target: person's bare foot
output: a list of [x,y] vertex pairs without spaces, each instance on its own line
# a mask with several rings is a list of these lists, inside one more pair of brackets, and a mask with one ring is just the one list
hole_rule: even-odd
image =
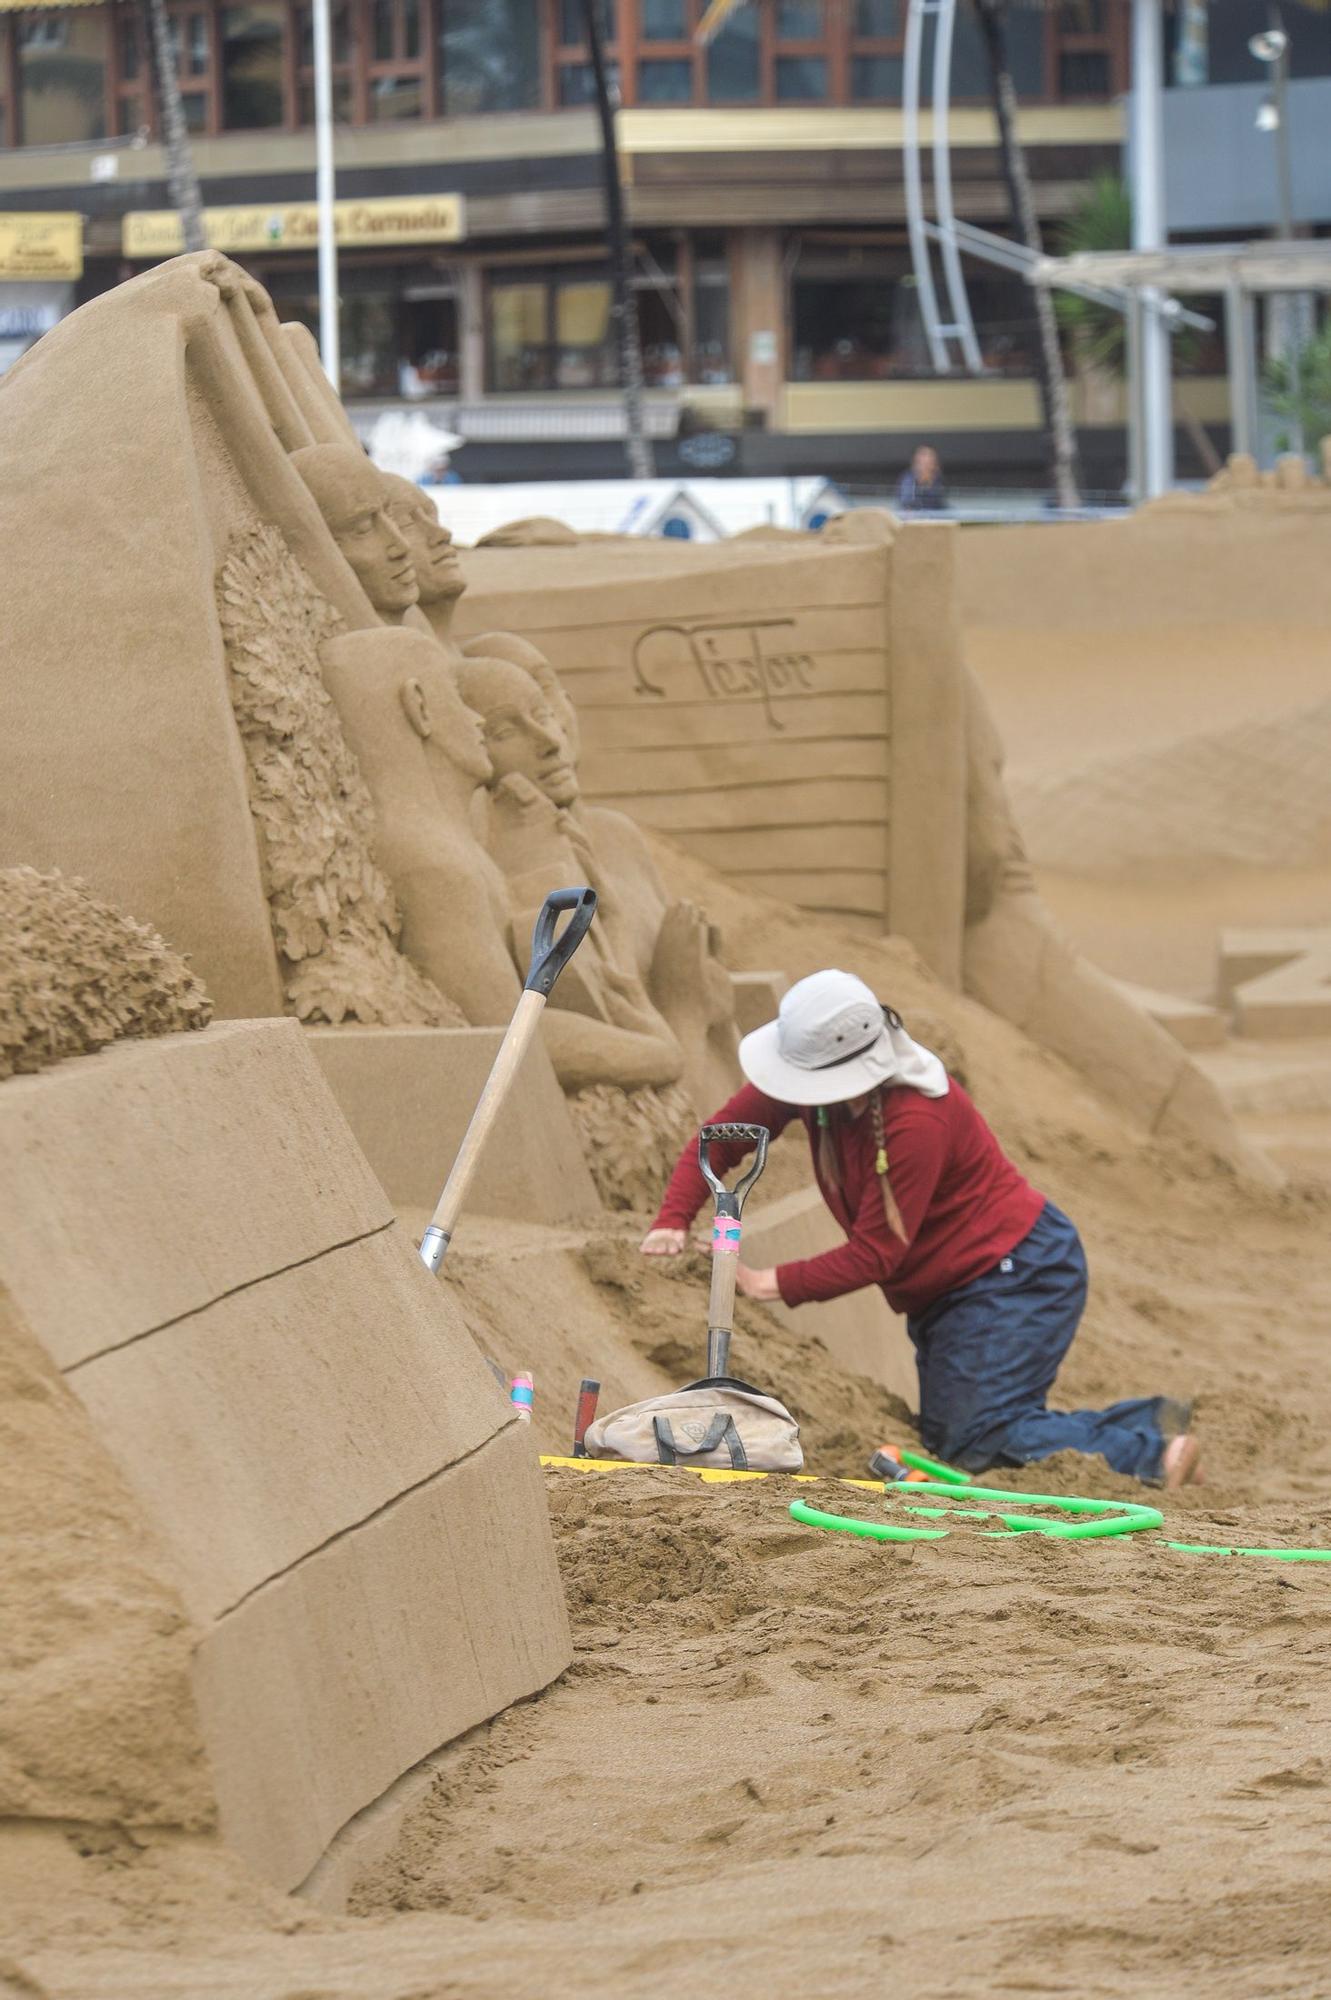
[[1163,1486],[1168,1490],[1176,1490],[1189,1483],[1200,1483],[1200,1447],[1196,1438],[1189,1433],[1181,1433],[1166,1444],[1162,1462]]

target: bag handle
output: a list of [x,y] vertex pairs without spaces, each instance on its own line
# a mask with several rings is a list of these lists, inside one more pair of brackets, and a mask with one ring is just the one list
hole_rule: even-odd
[[668,1466],[675,1465],[679,1456],[699,1456],[726,1446],[734,1470],[748,1470],[748,1462],[743,1443],[731,1415],[724,1411],[717,1414],[704,1437],[694,1446],[680,1447],[676,1442],[669,1419],[662,1414],[657,1414],[652,1421],[658,1449],[659,1462]]

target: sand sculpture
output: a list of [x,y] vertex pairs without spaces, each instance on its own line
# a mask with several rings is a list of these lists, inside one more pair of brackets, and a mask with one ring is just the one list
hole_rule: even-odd
[[281,1889],[337,1873],[361,1837],[358,1816],[455,1735],[561,1672],[569,1648],[535,1457],[446,1290],[428,1276],[349,1133],[295,1022],[207,1022],[201,986],[157,937],[61,880],[16,870],[0,877],[6,944],[0,1018],[29,1023],[18,1064],[47,1073],[12,1076],[0,1087],[0,1484],[6,1548],[0,1571],[7,1646],[0,1674],[0,1845],[57,1823],[221,1840]]
[[22,867],[0,870],[0,1079],[45,1068],[70,1056],[89,1053],[125,1037],[160,1034],[207,1026],[213,1003],[186,963],[149,927],[133,922],[61,875]]
[[[451,551],[418,500],[368,466],[300,328],[280,326],[262,289],[213,252],[165,264],[72,316],[6,379],[4,453],[26,502],[6,541],[16,570],[14,629],[29,670],[0,691],[0,723],[16,759],[0,857],[83,869],[94,886],[147,915],[191,955],[225,1016],[294,1012],[302,1021],[416,1031],[502,1023],[517,992],[523,913],[539,881],[581,859],[600,871],[608,906],[600,954],[549,1017],[544,1038],[611,1197],[636,1161],[645,1193],[689,1118],[681,1041],[702,1052],[686,1080],[700,1099],[715,1095],[733,1036],[706,922],[666,898],[623,812],[695,846],[738,881],[909,939],[946,984],[961,978],[1020,1020],[1042,1021],[1042,993],[1087,999],[1082,1025],[1049,1030],[1072,1059],[1099,1073],[1111,1024],[1118,1054],[1109,1072],[1123,1099],[1224,1146],[1224,1118],[1143,1016],[1062,955],[1010,855],[1007,828],[977,870],[1002,884],[994,908],[973,895],[985,813],[984,731],[960,666],[950,532],[858,517],[823,538],[694,549],[618,542],[478,549],[461,566],[472,592],[460,599]],[[457,697],[453,620],[466,635],[517,631],[567,680],[582,726],[581,801],[516,795],[513,772],[495,782],[489,825],[505,865],[486,854],[470,814],[489,770]],[[76,537],[50,440],[109,367],[123,393],[91,416],[93,483]],[[36,574],[87,572],[87,517],[97,549],[119,551],[54,617]],[[88,704],[97,652],[98,738],[71,740],[58,717]],[[145,688],[158,726],[151,755],[140,722]],[[152,641],[140,639],[144,598],[153,602]],[[430,577],[423,609],[413,549]],[[123,549],[127,523],[153,524]]]

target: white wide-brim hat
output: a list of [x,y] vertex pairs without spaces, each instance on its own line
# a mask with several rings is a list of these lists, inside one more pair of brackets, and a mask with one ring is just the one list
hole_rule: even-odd
[[795,983],[782,998],[777,1019],[746,1035],[739,1044],[739,1061],[748,1080],[777,1101],[802,1106],[837,1104],[885,1085],[912,1087],[931,1097],[946,1096],[949,1085],[945,1066],[935,1054],[913,1041],[896,1015],[884,1008],[863,981],[843,971],[828,968]]

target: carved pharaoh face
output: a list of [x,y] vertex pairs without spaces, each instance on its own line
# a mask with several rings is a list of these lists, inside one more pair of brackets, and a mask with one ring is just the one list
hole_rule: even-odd
[[562,724],[539,685],[522,669],[502,660],[468,659],[461,672],[464,698],[482,717],[485,746],[498,779],[514,773],[529,780],[558,807],[570,806],[578,796],[578,783],[568,739]]
[[455,600],[465,589],[460,562],[450,531],[439,521],[433,504],[421,489],[398,475],[384,474],[382,478],[389,518],[407,546],[415,572],[421,604]]
[[370,460],[350,446],[318,445],[294,453],[293,462],[310,490],[341,553],[351,567],[375,610],[384,618],[399,618],[419,597],[417,579],[407,541],[387,510],[383,479]]

